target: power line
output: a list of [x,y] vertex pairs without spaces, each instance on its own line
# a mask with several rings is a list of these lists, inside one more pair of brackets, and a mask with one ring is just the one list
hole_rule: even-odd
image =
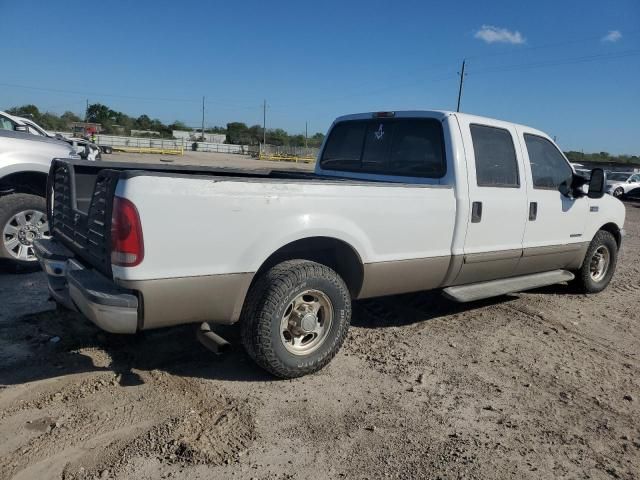
[[144,97],[124,95],[92,92],[67,90],[45,87],[40,87],[16,84],[8,83],[0,83],[1,86],[26,89],[52,92],[57,93],[69,94],[86,96],[97,97],[108,97],[139,100],[160,101],[189,102],[198,102],[198,100],[188,99],[182,99],[158,97]]
[[[516,49],[509,51],[487,53],[467,56],[467,58],[472,60],[493,57],[520,54],[524,51],[539,50],[550,48],[555,48],[568,45],[580,43],[585,43],[594,40],[601,40],[603,35],[599,34],[600,35],[579,38],[568,40],[561,42],[557,42],[539,45],[518,46]],[[633,36],[640,33],[640,30],[625,31],[625,37]]]
[[475,75],[478,74],[502,72],[515,71],[550,66],[556,66],[567,65],[590,62],[601,60],[624,58],[632,56],[640,55],[640,49],[633,49],[635,50],[630,50],[613,53],[591,55],[554,60],[519,64],[506,65],[481,69],[471,72]]
[[[158,97],[149,97],[104,93],[80,91],[62,89],[19,84],[7,83],[2,82],[0,86],[30,90],[82,96],[85,97],[89,96],[93,98],[105,97],[126,99],[131,100],[172,102],[183,103],[201,103],[200,99],[182,98]],[[230,108],[253,108],[255,107],[244,105],[234,104],[227,102],[221,102],[213,100],[206,100],[207,104],[226,106]]]

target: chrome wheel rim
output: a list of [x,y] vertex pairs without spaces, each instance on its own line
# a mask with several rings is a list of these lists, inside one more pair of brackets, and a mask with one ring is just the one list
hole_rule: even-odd
[[594,253],[591,259],[590,264],[590,270],[591,278],[596,282],[601,281],[606,275],[608,271],[610,263],[611,255],[609,250],[607,246],[602,245],[597,248]]
[[624,192],[624,190],[623,189],[619,187],[613,193],[614,197],[618,198],[622,196]]
[[280,323],[280,338],[286,350],[295,355],[307,355],[318,349],[325,341],[330,330],[333,319],[333,308],[329,297],[324,293],[318,290],[308,289],[297,295],[286,307]]
[[50,238],[50,234],[48,222],[45,213],[37,210],[25,210],[16,214],[10,218],[3,228],[3,243],[6,251],[10,254],[13,259],[23,261],[37,261],[33,247],[33,240],[40,238]]

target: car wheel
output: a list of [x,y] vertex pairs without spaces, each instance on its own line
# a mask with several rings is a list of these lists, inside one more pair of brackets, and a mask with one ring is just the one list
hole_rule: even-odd
[[293,378],[318,371],[331,361],[340,348],[347,334],[351,316],[351,296],[342,278],[334,271],[325,265],[303,260],[291,260],[278,264],[263,274],[251,288],[247,296],[241,317],[242,340],[248,354],[263,368],[274,375],[283,378]]
[[46,212],[46,200],[38,196],[26,194],[11,194],[0,198],[0,232],[2,236],[0,243],[0,257],[8,259],[19,265],[26,266],[33,266],[38,264],[33,247],[33,240],[40,238],[50,238],[50,232]]
[[617,261],[618,247],[614,236],[609,232],[600,229],[594,237],[590,244],[584,259],[582,267],[576,274],[576,282],[582,292],[586,293],[597,293],[603,290],[608,286],[615,271]]
[[623,197],[624,193],[624,189],[621,187],[619,187],[614,190],[613,195],[614,197],[619,198]]

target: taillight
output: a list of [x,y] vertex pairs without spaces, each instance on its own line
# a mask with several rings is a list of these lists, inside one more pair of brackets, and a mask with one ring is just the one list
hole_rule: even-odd
[[141,263],[144,257],[144,245],[141,224],[138,212],[134,204],[130,200],[115,196],[113,204],[111,230],[111,263],[115,265],[130,267],[135,266]]

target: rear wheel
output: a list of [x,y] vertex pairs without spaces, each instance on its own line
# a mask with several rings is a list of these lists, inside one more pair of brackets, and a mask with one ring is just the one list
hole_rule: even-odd
[[292,378],[315,372],[324,367],[337,353],[346,337],[351,315],[351,298],[345,283],[337,273],[325,265],[303,260],[292,260],[276,265],[259,278],[248,293],[241,319],[242,338],[246,351],[262,368],[279,377]]
[[25,194],[11,194],[0,198],[0,231],[2,235],[0,243],[0,257],[8,259],[21,266],[37,266],[37,260],[33,247],[33,240],[40,238],[50,238],[50,232],[46,214],[46,202],[44,198],[35,195]]
[[576,280],[577,284],[582,291],[586,293],[597,293],[603,290],[608,286],[615,271],[617,261],[618,247],[614,236],[609,232],[600,229],[594,237],[590,244],[581,268],[576,274]]

